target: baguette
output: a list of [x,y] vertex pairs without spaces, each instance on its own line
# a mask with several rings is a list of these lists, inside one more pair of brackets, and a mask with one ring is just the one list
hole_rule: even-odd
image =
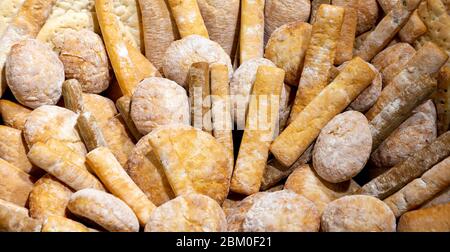
[[211,134],[212,132],[211,106],[210,85],[209,68],[209,64],[205,62],[198,62],[192,64],[189,71],[188,76],[189,103],[190,105],[191,125],[195,128],[202,130]]
[[442,191],[435,196],[435,197],[424,204],[419,208],[426,208],[438,205],[447,204],[445,203],[450,203],[450,187],[448,187]]
[[293,164],[316,138],[319,134],[321,129],[335,116],[346,108],[372,81],[375,76],[375,72],[362,59],[357,57],[352,60],[348,64],[340,73],[319,95],[315,97],[286,129],[275,139],[270,148],[271,151],[277,159],[281,163],[285,166],[289,166]]
[[28,116],[31,112],[32,110],[12,101],[1,99],[0,102],[0,113],[2,117],[3,121],[3,123],[7,126],[18,129],[19,130],[23,130],[24,128],[25,122]]
[[344,9],[340,7],[328,5],[321,5],[317,13],[316,20],[313,25],[310,42],[306,54],[303,68],[297,92],[288,123],[291,123],[297,116],[327,85],[330,75],[330,69],[334,63],[337,43],[340,35],[344,14]]
[[29,161],[26,155],[27,151],[25,141],[23,140],[22,133],[20,130],[9,127],[8,126],[0,125],[0,158],[10,163],[26,173],[31,174],[35,173],[36,170]]
[[262,58],[264,54],[264,12],[265,0],[241,0],[241,11],[240,34],[239,54],[240,64],[241,64],[248,60],[256,58]]
[[353,50],[356,32],[358,18],[357,13],[355,9],[350,7],[345,7],[345,12],[342,25],[340,34],[340,38],[337,43],[336,50],[336,54],[334,64],[336,65],[340,65],[345,62],[351,60],[353,57]]
[[0,176],[2,177],[2,181],[0,184],[0,199],[8,201],[20,206],[25,207],[29,195],[33,187],[34,179],[32,177],[13,165],[3,159],[0,158]]
[[41,232],[42,223],[41,222],[30,217],[26,208],[18,206],[9,202],[0,199],[0,232]]
[[384,201],[391,209],[397,218],[409,210],[414,209],[421,205],[425,202],[450,185],[450,158],[447,158],[434,166],[424,173],[421,177],[414,180],[409,183],[397,192],[384,200]]
[[247,195],[253,194],[259,191],[266,162],[268,157],[270,144],[273,139],[277,125],[279,108],[279,98],[283,84],[284,76],[284,70],[274,67],[262,66],[258,68],[256,79],[252,92],[252,99],[249,105],[248,114],[246,120],[246,127],[244,132],[231,182],[230,189],[235,192]]
[[314,23],[316,20],[316,16],[319,9],[320,5],[325,4],[331,5],[331,0],[312,0],[311,3],[311,13],[309,21],[310,24],[314,24]]
[[206,27],[198,5],[197,0],[167,0],[169,6],[176,22],[181,38],[186,37],[190,35],[199,35],[209,39],[208,31]]
[[445,204],[432,207],[413,211],[404,214],[400,219],[397,228],[397,232],[450,232],[450,203]]

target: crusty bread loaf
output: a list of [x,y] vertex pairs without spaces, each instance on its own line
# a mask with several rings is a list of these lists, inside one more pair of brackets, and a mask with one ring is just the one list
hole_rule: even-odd
[[413,211],[405,213],[400,219],[398,224],[397,231],[402,232],[450,232],[450,203],[446,203],[448,204],[439,205],[432,207],[427,208]]
[[0,0],[0,36],[2,35],[8,25],[17,13],[18,13],[19,9],[25,0]]
[[28,209],[16,205],[7,201],[0,199],[0,232],[41,232],[42,223],[41,222],[30,217],[29,218]]
[[2,125],[0,125],[0,157],[23,171],[30,174],[36,171],[36,170],[29,161],[26,155],[27,150],[25,142],[22,136],[21,130],[16,129]]
[[241,0],[241,10],[239,46],[239,55],[240,65],[248,60],[258,58],[262,58],[264,53],[264,12],[265,0]]
[[379,11],[377,3],[377,0],[333,0],[331,4],[344,7],[349,7],[355,9],[357,12],[357,34],[361,34],[367,31],[372,29],[375,25],[378,19],[379,15]]
[[450,203],[450,187],[448,187],[442,191],[435,196],[435,197],[424,204],[419,208],[425,208],[443,204]]
[[353,57],[353,50],[358,19],[357,10],[351,7],[345,7],[344,17],[341,29],[340,38],[337,43],[336,54],[334,64],[336,65],[340,65],[345,62],[351,60]]
[[434,95],[433,99],[436,105],[437,112],[437,116],[438,122],[437,120],[438,133],[439,135],[445,132],[449,129],[450,125],[450,66],[446,66],[442,67],[439,73],[438,80],[438,90]]
[[2,99],[0,101],[0,113],[2,117],[3,121],[4,124],[11,127],[21,130],[23,130],[25,123],[26,120],[31,111],[30,109],[23,106],[17,103],[8,100]]
[[0,199],[2,199],[23,207],[25,206],[28,199],[29,194],[33,187],[34,179],[32,177],[13,165],[3,159],[0,158],[0,175],[2,178],[0,185]]
[[169,6],[174,18],[178,28],[181,38],[183,38],[192,35],[199,35],[204,37],[209,38],[207,27],[206,27],[198,5],[197,0],[167,0]]

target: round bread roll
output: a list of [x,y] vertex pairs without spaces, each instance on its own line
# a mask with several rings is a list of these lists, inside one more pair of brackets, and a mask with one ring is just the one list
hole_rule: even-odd
[[279,27],[285,24],[298,21],[307,22],[309,18],[311,9],[311,5],[310,0],[266,0],[265,5],[265,41],[267,42],[273,32]]
[[378,19],[378,5],[376,0],[333,0],[332,3],[334,5],[353,8],[357,10],[357,16],[358,20],[357,27],[357,35],[369,30],[374,27]]
[[139,223],[137,218],[129,206],[124,203],[123,201],[111,194],[93,189],[82,189],[73,194],[70,199],[68,206],[69,210],[76,215],[86,218],[96,223],[111,232],[139,232]]
[[131,103],[131,109],[130,114],[132,119],[140,133],[145,135],[157,127],[162,125],[175,124],[190,124],[190,115],[188,97],[185,90],[178,84],[170,80],[157,77],[151,77],[140,82],[132,96]]
[[81,85],[83,92],[90,93],[99,93],[107,89],[111,80],[109,64],[107,53],[100,36],[89,30],[85,29],[78,31],[67,29],[63,33],[58,35],[54,38],[55,44],[59,52],[59,57],[64,66],[66,79],[77,79]]
[[62,84],[65,79],[64,72],[64,66],[56,54],[46,45],[34,39],[26,39],[12,46],[11,50],[7,58],[5,68],[5,72],[7,83],[16,99],[22,104],[31,108],[36,108],[43,105],[53,105],[57,103],[60,98],[62,91]]
[[211,64],[216,63],[227,65],[230,78],[233,72],[233,70],[230,57],[227,54],[218,43],[198,35],[191,35],[182,39],[175,41],[170,45],[165,54],[163,68],[164,76],[183,86],[187,85],[186,81],[189,69],[192,63],[201,62],[207,62]]
[[313,167],[320,177],[331,183],[337,183],[346,181],[357,175],[364,167],[370,156],[372,145],[372,137],[368,122],[365,116],[359,112],[355,111],[348,111],[334,117],[321,131],[314,146],[313,155]]
[[283,191],[271,192],[256,200],[247,213],[243,225],[244,232],[318,232],[320,227],[320,215],[314,203],[290,190],[281,190]]
[[75,127],[77,122],[77,114],[67,109],[61,107],[50,105],[44,105],[32,111],[28,117],[23,130],[24,137],[29,147],[31,147],[34,143],[41,142],[45,143],[49,140],[55,140],[64,142],[67,147],[84,158],[86,154],[86,149]]
[[155,209],[151,216],[149,221],[145,227],[145,232],[223,232],[227,231],[227,224],[224,212],[218,203],[214,200],[204,195],[194,193],[180,196],[170,201],[169,201]]
[[266,192],[259,192],[248,196],[238,203],[235,206],[228,210],[227,218],[228,228],[228,232],[243,232],[243,226],[242,226],[246,216],[246,214],[248,211],[253,205],[255,201],[256,200],[262,197],[268,193]]
[[372,196],[360,195],[352,195],[350,196],[345,196],[330,203],[325,209],[321,218],[321,230],[327,232],[395,232],[396,228],[396,220],[394,215],[390,208],[382,201]]

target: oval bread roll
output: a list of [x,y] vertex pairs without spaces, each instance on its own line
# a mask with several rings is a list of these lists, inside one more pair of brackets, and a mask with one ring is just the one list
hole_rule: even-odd
[[224,212],[218,203],[214,200],[206,196],[199,194],[186,194],[171,200],[160,206],[154,211],[148,223],[145,228],[145,232],[225,232],[227,229],[227,224]]
[[227,214],[228,232],[243,232],[243,225],[246,215],[246,214],[251,207],[252,207],[256,200],[262,197],[268,193],[266,192],[258,192],[249,196],[248,196],[234,205],[234,206],[229,209]]
[[85,189],[75,192],[71,197],[67,208],[73,213],[88,219],[98,224],[107,230],[113,232],[135,232],[139,231],[139,223],[137,217],[129,207],[121,200],[111,194],[93,189]]
[[446,203],[448,204],[439,205],[432,207],[411,211],[406,213],[400,218],[397,229],[398,232],[450,232],[450,203]]
[[321,227],[323,231],[328,232],[395,232],[396,228],[396,220],[394,215],[390,208],[382,201],[372,196],[358,195],[353,195],[349,196],[345,196],[330,203],[325,209],[321,218]]

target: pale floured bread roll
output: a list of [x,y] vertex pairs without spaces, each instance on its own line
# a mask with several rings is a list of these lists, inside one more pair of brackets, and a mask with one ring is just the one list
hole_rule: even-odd
[[61,96],[62,88],[62,84],[64,80],[64,66],[55,53],[46,45],[34,39],[28,39],[15,44],[12,48],[5,65],[5,72],[7,83],[13,94],[20,103],[31,108],[36,108],[42,105],[52,105],[56,104]]
[[144,135],[150,132],[158,126],[172,124],[184,124],[189,125],[190,121],[189,104],[186,92],[180,85],[170,80],[157,77],[152,77],[144,80],[138,85],[132,97],[131,108],[130,114],[132,119],[140,133]]
[[16,15],[20,7],[25,0],[0,0],[0,36],[2,35],[7,26],[15,15]]
[[30,217],[29,218],[28,209],[16,205],[7,201],[0,199],[0,232],[40,232],[42,226],[41,222]]
[[163,65],[164,74],[167,78],[172,80],[182,86],[185,86],[189,69],[192,63],[199,62],[206,62],[211,64],[218,63],[227,65],[229,71],[230,79],[233,72],[230,56],[226,53],[218,43],[198,35],[191,35],[174,42],[170,45],[165,54],[165,59]]
[[[226,212],[227,214],[228,232],[243,232],[243,226],[242,226],[245,219],[246,214],[248,211],[253,205],[256,200],[266,195],[268,193],[266,192],[258,192],[247,197],[231,206],[229,210]],[[225,209],[225,201],[223,205],[222,205]]]
[[294,22],[298,21],[307,22],[309,18],[310,14],[311,6],[310,0],[266,0],[265,5],[265,30],[264,35],[266,43],[267,42],[272,33],[279,27],[285,24]]
[[155,210],[145,228],[145,232],[223,232],[227,231],[227,224],[224,212],[216,201],[204,195],[192,193],[194,194],[182,195],[162,205]]
[[67,109],[61,107],[49,105],[44,105],[31,112],[25,124],[23,134],[29,147],[38,142],[45,142],[51,139],[56,139],[62,142],[75,152],[82,156],[86,155],[86,149],[75,127],[77,120],[77,114]]

